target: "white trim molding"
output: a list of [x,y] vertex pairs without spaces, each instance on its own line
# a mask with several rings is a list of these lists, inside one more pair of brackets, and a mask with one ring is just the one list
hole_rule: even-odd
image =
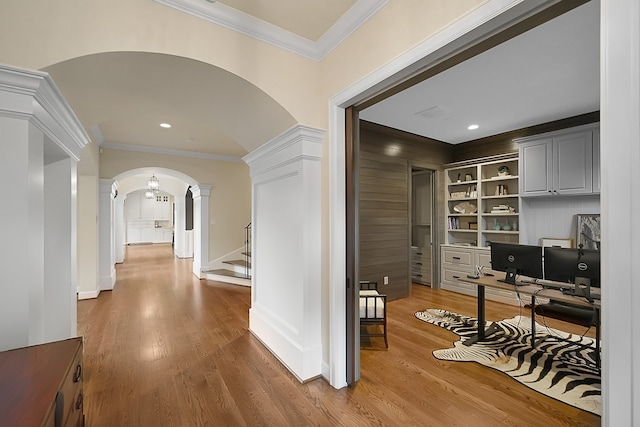
[[317,41],[310,40],[218,2],[211,2],[199,0],[154,0],[157,2],[253,38],[289,51],[316,61],[320,60],[337,46],[346,38],[380,10],[390,0],[359,0]]
[[50,76],[43,72],[26,70],[0,64],[0,94],[0,116],[26,119],[46,135],[61,149],[70,157],[76,161],[80,160],[80,152],[89,142],[89,137]]
[[640,367],[635,365],[640,364],[640,327],[634,319],[640,304],[640,293],[638,286],[637,262],[640,257],[640,226],[635,215],[640,208],[640,198],[634,195],[640,191],[640,104],[640,3],[636,0],[601,1],[601,45],[600,84],[601,96],[601,166],[602,284],[602,324],[603,328],[602,365],[603,426],[640,426]]

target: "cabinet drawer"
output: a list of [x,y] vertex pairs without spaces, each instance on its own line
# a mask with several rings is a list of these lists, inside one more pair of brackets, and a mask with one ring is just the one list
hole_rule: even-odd
[[[465,277],[471,272],[457,269],[443,268],[442,281],[444,282],[448,282],[452,284],[463,284],[457,279]],[[475,285],[469,284],[471,287]]]
[[79,349],[70,365],[64,381],[61,388],[62,390],[64,402],[64,409],[62,417],[63,423],[62,425],[69,425],[69,421],[73,419],[77,419],[78,415],[82,413],[82,406],[77,408],[78,399],[82,399],[82,397],[77,397],[82,394],[82,378],[83,374],[82,357],[81,349]]
[[459,281],[458,279],[466,276],[470,271],[463,271],[459,269],[445,268],[442,271],[442,275],[441,280],[443,289],[474,296],[476,295],[476,286],[473,284]]
[[465,266],[472,267],[472,251],[463,251],[451,249],[444,249],[443,254],[443,262],[449,264],[460,266]]

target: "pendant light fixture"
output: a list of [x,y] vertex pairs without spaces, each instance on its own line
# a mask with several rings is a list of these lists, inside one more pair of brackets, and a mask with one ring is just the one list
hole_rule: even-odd
[[150,179],[149,178],[148,185],[148,189],[154,191],[158,191],[159,189],[159,180],[155,177],[154,173]]

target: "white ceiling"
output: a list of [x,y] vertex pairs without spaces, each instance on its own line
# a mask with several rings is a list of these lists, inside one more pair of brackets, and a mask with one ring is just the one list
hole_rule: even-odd
[[[90,135],[103,147],[239,161],[241,157],[296,123],[294,119],[276,102],[259,89],[234,75],[208,64],[168,55],[136,52],[110,52],[72,59],[46,68]],[[599,109],[598,68],[598,4],[591,2],[536,29],[390,98],[362,112],[363,119],[452,143],[464,141]],[[389,0],[223,0],[213,3],[207,0],[154,0],[179,10],[233,29],[272,44],[294,51],[305,45],[301,55],[323,55],[386,4]],[[157,126],[162,120],[174,126],[168,131]],[[473,133],[465,130],[472,122],[481,127]],[[251,125],[247,127],[246,118],[251,117]]]
[[[361,119],[454,144],[599,110],[599,2],[592,1],[554,19],[383,101],[361,112]],[[472,123],[480,127],[472,131],[467,129]]]

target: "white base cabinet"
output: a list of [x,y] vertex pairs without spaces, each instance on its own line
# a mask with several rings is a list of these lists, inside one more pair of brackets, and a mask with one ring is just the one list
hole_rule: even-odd
[[[469,283],[459,281],[458,279],[474,273],[476,266],[483,266],[490,269],[490,248],[467,247],[456,245],[441,245],[441,289],[447,290],[472,296],[477,296],[477,286]],[[519,300],[515,292],[498,289],[485,289],[485,298],[487,299],[513,305],[519,305]]]

